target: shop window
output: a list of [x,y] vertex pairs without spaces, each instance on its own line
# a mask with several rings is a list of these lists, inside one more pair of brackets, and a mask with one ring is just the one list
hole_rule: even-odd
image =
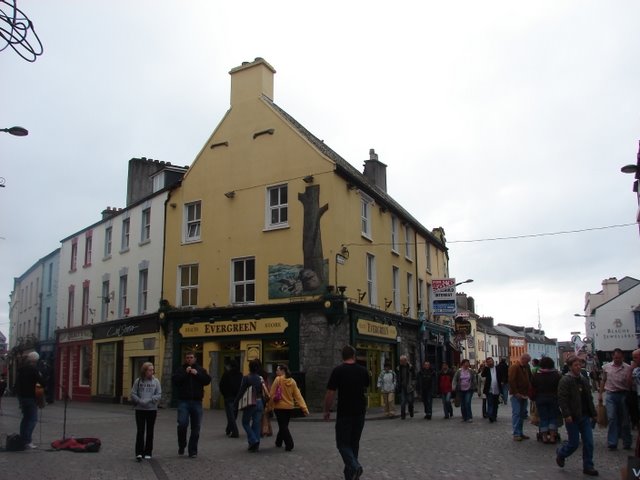
[[116,345],[115,341],[110,343],[98,344],[98,371],[97,394],[107,396],[114,396],[115,392],[116,357]]
[[266,371],[270,374],[275,374],[277,366],[283,364],[289,366],[289,344],[287,340],[283,339],[277,339],[263,342],[263,364]]
[[85,387],[90,387],[91,369],[91,347],[88,345],[84,345],[80,347],[79,372],[79,385]]
[[145,356],[141,357],[131,357],[131,372],[130,385],[133,385],[135,379],[139,377],[141,372],[141,367],[145,362],[149,362],[154,363],[155,368],[154,356]]

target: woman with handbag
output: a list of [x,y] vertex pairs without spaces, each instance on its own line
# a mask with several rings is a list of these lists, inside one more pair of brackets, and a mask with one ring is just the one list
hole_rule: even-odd
[[544,357],[540,359],[538,372],[532,376],[532,389],[530,389],[530,398],[535,404],[539,419],[539,434],[538,438],[544,443],[555,444],[558,440],[558,423],[559,411],[557,394],[559,381],[561,377],[552,359],[548,357]]
[[243,411],[242,420],[242,425],[246,433],[249,446],[248,452],[257,452],[259,449],[261,434],[261,421],[264,410],[266,393],[266,387],[262,378],[259,373],[261,370],[261,362],[257,359],[249,361],[249,374],[243,377],[239,391],[234,403]]
[[307,406],[295,381],[291,376],[288,366],[284,365],[278,365],[276,372],[276,377],[271,387],[271,398],[274,406],[274,410],[278,424],[278,432],[276,438],[276,447],[281,447],[284,442],[286,452],[294,449],[294,442],[289,429],[289,424],[294,408],[299,407],[305,416],[309,414]]
[[136,459],[140,462],[142,458],[151,459],[153,447],[154,432],[154,428],[157,415],[158,405],[161,398],[161,386],[159,380],[154,377],[154,365],[150,362],[145,362],[141,367],[140,376],[135,380],[130,393],[130,401],[134,404],[136,425],[137,429],[135,448]]
[[455,373],[452,384],[452,387],[456,394],[460,399],[460,405],[462,417],[462,421],[468,423],[472,423],[473,413],[472,415],[471,403],[475,389],[476,391],[477,383],[476,373],[470,369],[470,363],[468,359],[463,359],[459,370]]

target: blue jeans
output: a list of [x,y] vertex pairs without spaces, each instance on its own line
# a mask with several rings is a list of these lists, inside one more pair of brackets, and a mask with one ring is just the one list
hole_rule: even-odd
[[593,456],[594,447],[593,438],[593,434],[591,424],[591,419],[588,417],[583,417],[578,420],[565,424],[568,436],[568,440],[557,450],[557,455],[563,458],[566,458],[576,451],[580,444],[580,436],[582,437],[583,449],[583,469],[594,469]]
[[248,407],[243,410],[242,421],[242,425],[246,433],[249,446],[259,445],[261,436],[261,422],[264,408],[262,398],[258,398],[256,401],[256,405]]
[[231,435],[237,437],[239,432],[238,431],[236,420],[238,412],[235,406],[235,398],[225,399],[224,404],[227,421],[226,431],[227,435]]
[[448,418],[453,416],[453,407],[451,403],[451,392],[447,392],[449,393],[442,393],[441,396],[444,414],[445,418]]
[[191,427],[191,431],[188,443],[188,452],[189,456],[197,454],[199,436],[203,412],[201,400],[180,400],[178,404],[177,415],[178,427],[177,425],[178,443],[179,448],[182,452],[187,446],[187,431],[190,422]]
[[498,409],[500,402],[500,398],[499,394],[487,393],[487,416],[491,421],[495,421],[497,418]]
[[504,403],[507,404],[509,396],[509,385],[505,383],[505,384],[502,385],[501,390],[501,394],[503,398]]
[[37,404],[35,398],[29,398],[19,397],[19,403],[22,413],[22,419],[20,425],[20,435],[25,443],[26,444],[32,443],[32,434],[38,420]]
[[365,414],[357,416],[343,416],[337,417],[335,426],[336,440],[336,445],[345,465],[344,470],[345,480],[351,480],[354,474],[361,466],[358,460],[359,448],[359,444],[365,421]]
[[465,391],[460,391],[460,405],[462,417],[463,421],[470,420],[473,418],[471,407],[471,403],[473,396],[474,391],[470,390]]
[[543,433],[550,431],[557,431],[557,424],[559,412],[557,397],[551,396],[538,396],[536,403],[536,407],[538,411],[539,421],[539,431]]
[[607,445],[610,447],[617,447],[618,439],[622,438],[623,448],[630,448],[632,443],[630,420],[626,399],[626,392],[607,392],[605,402],[606,409],[609,422],[607,438]]
[[512,427],[514,436],[523,436],[523,425],[524,419],[527,413],[527,407],[528,399],[524,398],[525,399],[516,398],[518,397],[512,395],[510,399],[511,403],[512,413]]

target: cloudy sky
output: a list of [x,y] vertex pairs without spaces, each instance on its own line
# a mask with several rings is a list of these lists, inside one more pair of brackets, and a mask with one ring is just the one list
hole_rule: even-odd
[[349,1],[300,2],[151,0],[102,2],[21,0],[17,4],[31,18],[45,51],[34,63],[27,62],[9,47],[0,52],[1,89],[0,128],[19,125],[30,129],[27,138],[0,134],[0,175],[7,183],[0,191],[0,292],[8,300],[0,304],[0,332],[9,333],[8,303],[14,280],[40,258],[57,248],[61,239],[100,219],[100,213],[106,206],[125,206],[127,160],[142,156],[188,166],[229,107],[229,70],[260,55],[277,69],[274,101],[359,170],[371,147],[388,166],[388,192],[428,228],[443,226],[449,242],[451,276],[476,280],[463,290],[476,299],[477,312],[505,323],[534,326],[540,321],[547,335],[568,341],[570,332],[585,327],[573,314],[582,311],[585,291],[597,292],[606,277],[640,277],[640,236],[636,225],[570,234],[465,243],[460,241],[567,231],[634,223],[637,207],[631,176],[620,173],[620,166],[635,162],[640,136],[640,2],[629,0],[607,2],[582,0],[413,2]]

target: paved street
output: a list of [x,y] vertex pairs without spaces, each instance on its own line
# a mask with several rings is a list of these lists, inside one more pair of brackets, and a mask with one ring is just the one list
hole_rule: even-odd
[[[160,409],[156,426],[154,457],[151,461],[135,462],[133,446],[135,433],[134,413],[130,407],[120,405],[70,402],[67,411],[67,436],[85,437],[98,436],[104,445],[99,453],[78,453],[50,450],[50,442],[63,436],[63,404],[58,402],[43,409],[41,421],[34,432],[34,441],[41,448],[23,452],[0,452],[0,478],[74,479],[107,480],[125,479],[150,480],[211,478],[232,479],[342,479],[342,464],[334,444],[333,423],[322,422],[319,412],[309,418],[292,422],[291,428],[295,441],[294,451],[287,452],[274,446],[274,438],[263,439],[260,453],[248,454],[243,430],[239,439],[230,439],[224,436],[225,417],[223,411],[205,411],[198,458],[178,457],[175,426],[176,410]],[[371,412],[363,434],[360,457],[364,468],[363,479],[464,479],[564,479],[583,478],[580,451],[568,459],[564,469],[557,468],[554,461],[554,447],[535,441],[535,427],[527,424],[524,432],[533,438],[522,443],[513,442],[510,432],[510,408],[502,405],[497,423],[491,424],[481,418],[480,401],[476,398],[473,405],[474,424],[461,423],[458,408],[453,420],[444,420],[440,414],[440,399],[434,399],[435,415],[432,421],[424,420],[420,402],[414,419],[381,419],[379,409]],[[619,471],[630,452],[622,450],[610,452],[605,449],[605,431],[597,427],[595,465],[603,479],[620,479]],[[4,414],[0,419],[0,436],[3,446],[6,434],[18,431],[20,415],[15,398],[2,399]]]

